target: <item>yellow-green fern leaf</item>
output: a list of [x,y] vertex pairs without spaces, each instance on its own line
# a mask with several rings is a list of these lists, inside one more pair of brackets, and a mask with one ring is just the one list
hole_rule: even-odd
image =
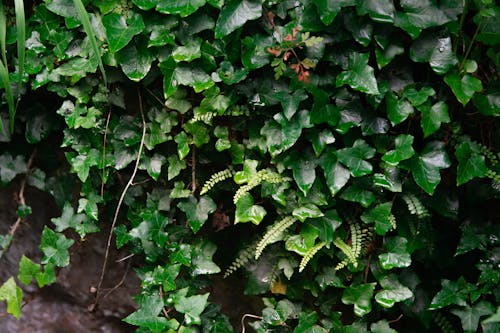
[[302,272],[305,268],[309,262],[319,250],[320,250],[327,244],[324,242],[320,242],[312,247],[304,256],[301,261],[299,265],[299,272]]
[[258,244],[256,248],[255,259],[258,259],[261,255],[263,251],[268,245],[272,243],[282,235],[284,231],[290,227],[296,220],[294,217],[288,216],[278,222],[272,225],[271,227],[262,238]]
[[209,190],[213,188],[216,184],[225,180],[233,176],[233,171],[228,168],[226,169],[218,172],[212,175],[208,181],[206,181],[202,188],[201,192],[200,190],[200,195],[206,194]]

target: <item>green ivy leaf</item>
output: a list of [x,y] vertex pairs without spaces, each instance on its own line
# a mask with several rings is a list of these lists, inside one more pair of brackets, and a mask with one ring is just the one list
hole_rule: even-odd
[[301,206],[293,210],[292,215],[302,222],[309,218],[316,218],[324,216],[324,215],[321,211],[316,205],[312,204],[308,204]]
[[292,94],[287,93],[289,92],[281,91],[273,95],[280,101],[283,109],[283,113],[287,120],[291,120],[294,115],[298,110],[300,102],[307,100],[308,96],[303,89],[299,89]]
[[353,6],[356,4],[356,0],[317,0],[313,2],[317,7],[318,13],[322,22],[326,25],[330,25],[333,21],[339,12],[341,11],[342,7]]
[[461,185],[477,177],[484,177],[488,170],[485,160],[485,158],[481,153],[480,147],[474,142],[467,138],[462,141],[455,149],[455,155],[458,161],[457,174],[457,185]]
[[387,152],[382,156],[382,160],[392,165],[397,166],[400,161],[408,159],[412,157],[415,153],[412,146],[413,145],[414,137],[411,135],[403,134],[399,134],[395,139],[395,149]]
[[168,329],[176,329],[170,325],[165,317],[158,317],[163,308],[164,304],[162,299],[158,292],[148,295],[142,295],[136,299],[137,302],[140,308],[122,320],[127,323],[141,327],[145,327],[155,333],[165,332]]
[[354,182],[349,186],[343,190],[340,197],[345,200],[360,203],[363,207],[367,208],[374,202],[376,198],[373,192],[367,189],[369,186],[371,189],[371,185],[364,179],[359,182]]
[[247,183],[253,179],[257,173],[257,167],[259,162],[256,160],[246,159],[244,162],[242,171],[239,171],[234,174],[233,178],[236,184],[242,184]]
[[115,12],[102,16],[102,22],[106,31],[106,35],[109,47],[109,52],[114,53],[124,48],[132,39],[136,35],[140,33],[144,30],[145,26],[141,15],[137,13],[134,13],[127,18]]
[[445,77],[444,80],[451,89],[458,101],[464,106],[469,102],[476,92],[482,91],[483,87],[481,81],[470,74],[465,74],[462,78],[455,72],[452,73],[448,73]]
[[306,197],[313,184],[316,178],[316,173],[315,169],[317,164],[317,162],[313,154],[308,151],[307,153],[303,154],[301,158],[296,155],[292,160],[290,164],[293,173],[293,177],[299,188]]
[[267,212],[263,207],[258,205],[254,205],[254,201],[252,196],[248,193],[245,193],[238,201],[236,204],[235,221],[234,223],[251,222],[257,225],[262,221]]
[[413,177],[417,184],[429,194],[432,195],[435,189],[441,180],[440,171],[442,169],[448,168],[451,164],[448,156],[444,148],[444,142],[433,141],[427,145],[419,156],[414,156],[409,162]]
[[403,301],[413,297],[412,291],[408,288],[400,283],[396,275],[395,274],[391,274],[383,277],[379,282],[384,289],[376,294],[375,299],[381,306],[387,308],[391,308],[395,303]]
[[190,196],[191,195],[191,191],[187,189],[185,189],[184,184],[182,181],[178,181],[180,182],[175,182],[174,187],[171,192],[169,196],[171,199],[186,198]]
[[397,333],[397,331],[391,328],[390,328],[389,324],[387,320],[381,320],[377,322],[372,324],[371,323],[370,329],[372,333]]
[[132,43],[123,48],[116,54],[116,58],[126,76],[131,80],[137,82],[141,81],[148,73],[150,70],[152,62],[155,58],[153,53],[150,48],[148,48],[144,45]]
[[368,65],[369,55],[368,53],[353,53],[349,55],[349,60],[348,70],[340,73],[337,77],[336,82],[336,86],[339,87],[347,83],[351,88],[365,93],[374,95],[379,94],[379,92],[373,68]]
[[203,311],[207,305],[208,293],[207,293],[203,295],[198,295],[187,297],[182,297],[178,299],[175,303],[175,309],[179,312],[185,314],[185,323],[188,325],[201,325],[201,320],[200,316]]
[[201,7],[205,5],[207,1],[205,0],[178,0],[176,1],[158,1],[156,8],[160,13],[166,14],[170,14],[174,15],[178,14],[182,17],[186,17],[194,13]]
[[[51,219],[55,226],[58,233],[70,228],[74,229],[79,234],[81,238],[84,238],[87,233],[97,232],[99,230],[95,223],[91,221],[88,214],[75,214],[73,207],[69,202],[65,202],[62,212],[60,217]],[[96,214],[97,218],[97,202],[101,202],[102,198],[96,195],[90,200],[82,197],[79,201],[79,212],[88,210],[90,214]]]
[[43,254],[43,257],[41,261],[42,264],[53,264],[59,267],[64,267],[68,265],[70,261],[68,250],[68,248],[75,242],[71,239],[67,239],[62,233],[57,233],[45,226],[42,235],[41,239],[40,248]]
[[168,179],[169,181],[179,175],[181,171],[182,170],[186,168],[186,164],[185,160],[180,160],[178,156],[176,155],[170,155],[168,158]]
[[327,129],[325,129],[320,132],[316,130],[314,130],[310,132],[310,136],[314,151],[316,156],[319,157],[323,151],[326,147],[326,146],[335,142],[335,137],[331,131]]
[[424,133],[424,137],[428,137],[430,135],[434,133],[440,128],[442,123],[449,123],[450,121],[447,104],[441,101],[435,104],[431,107],[424,105],[419,108],[422,112],[421,125]]
[[302,256],[306,255],[311,248],[315,245],[315,242],[319,234],[318,230],[310,225],[306,223],[302,227],[299,234],[288,237],[286,241],[285,246],[286,250],[294,252]]
[[208,131],[206,127],[206,126],[199,122],[192,122],[184,124],[184,129],[193,136],[193,143],[194,143],[196,147],[200,147],[205,144],[209,142],[210,138]]
[[350,177],[350,172],[338,161],[334,151],[332,150],[328,150],[320,161],[320,165],[323,170],[327,185],[331,195],[334,196],[346,185]]
[[213,243],[206,239],[200,239],[197,243],[193,244],[192,251],[192,264],[193,270],[191,274],[194,276],[199,275],[215,274],[221,271],[219,267],[214,263],[212,258],[218,247]]
[[460,318],[462,324],[462,328],[465,333],[472,333],[478,330],[479,321],[482,316],[491,315],[494,311],[493,306],[489,303],[485,301],[481,301],[473,306],[472,307],[468,305],[464,308],[458,309],[452,309],[451,312]]
[[21,315],[21,310],[23,293],[21,289],[17,285],[13,277],[11,277],[6,281],[4,282],[0,288],[0,301],[7,301],[7,312],[14,316],[17,319],[19,319]]
[[72,169],[77,175],[82,182],[85,182],[89,176],[90,168],[98,165],[102,157],[100,155],[98,150],[93,148],[86,153],[79,154],[75,156],[68,154],[67,153],[67,157],[71,157],[69,159]]
[[475,289],[474,285],[470,284],[461,276],[456,282],[444,279],[441,281],[442,288],[434,297],[429,307],[430,310],[438,309],[454,304],[461,306],[467,306],[467,298],[471,290]]
[[410,56],[413,61],[418,62],[428,62],[433,70],[438,74],[444,74],[458,62],[455,54],[452,49],[451,37],[442,37],[434,32],[423,35],[414,42],[410,50]]
[[177,144],[177,149],[178,155],[180,160],[183,160],[188,154],[190,150],[188,142],[188,138],[186,133],[183,131],[181,132],[175,136],[174,140]]
[[177,205],[182,211],[186,213],[187,219],[190,226],[194,233],[198,232],[208,218],[209,214],[214,212],[217,207],[213,200],[210,197],[206,196],[201,197],[199,201],[193,196],[190,196],[187,201],[182,201]]
[[19,263],[18,279],[21,283],[25,285],[29,285],[34,278],[40,273],[40,265],[35,263],[25,256],[23,255],[20,260]]
[[7,184],[19,174],[27,173],[27,166],[25,161],[23,157],[19,155],[14,159],[9,153],[5,153],[0,156],[0,179],[3,183]]
[[417,90],[414,86],[410,86],[404,90],[403,95],[404,98],[408,99],[412,106],[417,107],[421,105],[427,101],[429,97],[434,96],[436,93],[434,89],[430,87],[426,86],[422,87],[422,89],[421,90]]
[[215,38],[223,38],[238,28],[242,27],[247,21],[256,19],[262,16],[262,5],[260,1],[252,0],[235,0],[227,3],[223,6],[216,24],[215,31]]
[[361,220],[365,223],[369,224],[374,222],[375,226],[375,232],[380,235],[385,235],[388,231],[392,229],[392,226],[390,222],[389,217],[391,213],[392,206],[392,202],[387,202],[385,203],[379,204],[372,208],[364,212],[361,216]]
[[411,264],[411,256],[407,249],[407,245],[408,241],[405,237],[396,236],[395,237],[387,238],[385,241],[385,246],[388,252],[379,255],[379,261],[382,268],[386,270],[389,270],[393,268],[398,268],[409,267]]
[[376,283],[368,283],[366,284],[352,285],[344,290],[342,297],[342,303],[347,305],[354,304],[354,312],[357,317],[362,317],[372,311],[371,301]]
[[211,77],[200,68],[198,67],[192,67],[184,65],[180,65],[174,69],[174,79],[171,84],[178,85],[183,85],[192,87],[196,92],[200,92],[209,88],[213,86],[214,82]]
[[334,239],[335,230],[342,224],[342,220],[339,216],[336,210],[332,209],[325,212],[323,216],[313,219],[309,220],[308,223],[309,224],[318,231],[318,236],[320,240],[326,243],[331,243]]
[[386,95],[386,99],[387,113],[389,119],[393,125],[399,124],[408,118],[408,116],[414,112],[414,110],[412,106],[407,100],[403,99],[398,99],[395,94],[391,92]]
[[[96,221],[98,220],[98,208],[97,204],[101,203],[103,201],[103,197],[92,191],[85,194],[85,197],[80,198],[78,207],[77,212],[80,213],[85,212],[86,215]],[[63,208],[63,216],[65,213],[67,209],[68,211],[67,205],[71,207],[72,206],[67,202]],[[75,226],[85,221],[82,218],[82,222],[79,221],[75,224],[69,226],[75,228]],[[72,218],[81,219],[77,216],[71,217]],[[51,219],[56,225],[55,219]],[[58,232],[63,231],[61,230],[57,230]]]
[[373,169],[372,165],[365,160],[372,158],[375,153],[375,149],[371,147],[362,139],[356,140],[351,148],[345,148],[341,149],[336,152],[338,160],[348,167],[351,173],[355,177],[360,177],[371,173]]
[[196,38],[191,40],[186,41],[184,46],[177,46],[172,52],[172,57],[175,62],[190,62],[201,57],[201,50],[202,38]]

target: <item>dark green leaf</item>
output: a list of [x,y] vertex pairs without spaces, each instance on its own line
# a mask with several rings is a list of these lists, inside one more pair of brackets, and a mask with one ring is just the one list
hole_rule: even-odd
[[353,53],[349,55],[349,69],[340,73],[337,77],[336,82],[337,87],[347,84],[353,89],[369,94],[379,94],[377,83],[374,74],[373,68],[368,65],[369,55],[368,53]]
[[200,92],[209,88],[213,86],[214,82],[209,75],[204,72],[201,68],[197,67],[190,67],[183,65],[181,65],[174,69],[174,75],[175,79],[171,84],[178,85],[183,85],[192,87],[196,92]]
[[198,275],[215,274],[221,271],[219,267],[214,263],[212,258],[218,247],[213,243],[206,239],[202,239],[194,244],[192,248],[192,265],[193,269],[192,274],[194,276]]
[[386,246],[388,252],[379,255],[379,261],[383,269],[389,270],[396,267],[400,268],[405,267],[409,267],[411,264],[411,257],[409,252],[408,254],[407,246],[408,240],[403,237],[395,236],[397,237],[387,238],[385,246]]
[[164,305],[163,301],[159,293],[155,293],[150,295],[142,295],[138,300],[139,309],[122,320],[132,325],[140,326],[148,328],[153,332],[158,333],[163,332],[169,328],[171,328],[167,321],[166,317],[159,317],[160,312],[161,312]]
[[448,156],[444,148],[444,143],[435,141],[428,144],[423,150],[420,156],[414,156],[410,161],[410,166],[414,180],[417,184],[429,194],[432,195],[435,189],[441,180],[440,171],[442,169],[448,168],[451,164]]
[[440,128],[442,123],[449,123],[450,121],[448,110],[448,105],[441,101],[434,104],[431,108],[426,105],[421,106],[420,109],[422,113],[421,126],[424,133],[424,138],[436,132]]
[[109,47],[109,52],[114,53],[120,50],[130,43],[133,37],[144,30],[145,26],[141,15],[134,13],[130,16],[126,18],[117,13],[113,12],[102,17],[102,22],[105,28]]
[[301,159],[298,156],[291,161],[291,167],[293,172],[293,176],[299,188],[305,196],[307,195],[313,184],[316,178],[316,174],[315,170],[316,166],[316,161],[312,154],[305,153]]
[[263,207],[258,205],[254,205],[254,201],[252,197],[249,193],[245,193],[238,201],[236,204],[235,221],[234,223],[251,222],[257,225],[262,221],[267,212]]
[[208,218],[208,214],[212,213],[216,210],[216,205],[213,200],[209,197],[205,196],[201,197],[199,201],[193,196],[190,196],[187,201],[182,201],[177,205],[181,210],[186,213],[187,219],[190,226],[194,233],[198,232]]
[[216,24],[215,31],[215,38],[223,38],[238,28],[242,27],[247,21],[259,18],[262,14],[262,6],[260,1],[252,0],[235,0],[227,3],[223,6]]
[[429,309],[433,310],[442,308],[452,304],[455,304],[461,306],[467,306],[467,299],[469,292],[475,288],[474,286],[465,281],[465,280],[462,276],[458,281],[454,282],[446,279],[442,280],[442,289],[434,297],[429,307]]
[[347,183],[350,177],[350,172],[338,161],[336,156],[333,151],[327,151],[323,156],[323,158],[320,163],[321,168],[323,169],[326,182],[332,196],[335,196]]
[[324,212],[324,216],[307,221],[311,226],[317,229],[320,240],[326,243],[331,243],[334,239],[335,230],[342,224],[342,220],[339,216],[336,210],[331,210]]
[[420,62],[428,62],[434,71],[439,74],[445,74],[451,67],[455,65],[458,61],[452,49],[451,37],[440,37],[439,34],[433,33],[429,33],[424,35],[414,42],[410,50],[410,56],[413,61]]
[[381,306],[387,308],[391,308],[395,303],[403,301],[413,297],[413,294],[411,290],[399,282],[398,278],[395,274],[391,274],[383,277],[379,282],[384,289],[376,294],[375,299]]
[[385,235],[388,231],[392,229],[392,225],[389,219],[391,212],[392,206],[392,202],[388,202],[379,204],[372,208],[364,212],[361,216],[363,222],[368,224],[375,223],[375,232],[380,235]]
[[183,131],[176,135],[174,139],[177,144],[177,149],[178,155],[180,160],[183,160],[188,154],[190,150],[188,142],[188,138],[185,132]]
[[23,157],[19,155],[14,159],[9,153],[5,153],[0,156],[0,179],[3,183],[7,184],[19,174],[27,173],[27,166],[25,161]]
[[179,312],[185,314],[185,321],[187,325],[201,325],[201,320],[200,316],[203,311],[207,305],[208,293],[202,295],[198,295],[187,297],[181,297],[175,304],[175,309]]
[[493,306],[489,303],[485,301],[481,301],[473,306],[472,307],[468,305],[464,308],[458,309],[452,309],[451,312],[460,318],[464,332],[468,333],[472,333],[478,330],[479,321],[481,317],[492,314],[494,310]]
[[461,78],[457,73],[453,72],[454,73],[449,73],[445,76],[444,80],[446,83],[452,90],[455,96],[460,103],[464,106],[469,102],[476,92],[482,91],[483,87],[481,81],[470,74],[466,74]]
[[197,11],[198,9],[206,4],[206,0],[178,0],[176,1],[158,1],[156,8],[160,13],[167,14],[179,14],[182,18],[190,15]]
[[309,218],[317,218],[325,215],[321,212],[321,211],[316,205],[312,204],[306,204],[308,205],[301,206],[293,210],[292,215],[298,219],[302,222]]
[[179,46],[175,48],[172,52],[172,57],[175,62],[190,62],[201,57],[201,46],[202,42],[201,38],[197,38],[192,40],[188,40],[185,44],[185,46]]
[[40,273],[40,265],[35,263],[25,256],[23,255],[20,260],[19,265],[18,279],[21,283],[25,285],[29,285],[34,278]]
[[347,305],[354,304],[354,312],[356,316],[362,317],[372,311],[371,301],[376,284],[377,283],[368,283],[364,284],[354,285],[349,287],[344,290],[342,297],[342,303]]
[[151,65],[155,57],[154,56],[151,50],[143,45],[139,45],[129,44],[122,49],[116,54],[116,58],[122,69],[129,79],[136,82],[141,81],[148,73],[151,67]]
[[461,185],[477,177],[484,177],[488,169],[485,162],[485,157],[480,154],[480,149],[477,144],[469,139],[463,141],[456,147],[455,154],[458,160],[457,175],[457,185]]
[[400,161],[408,159],[412,157],[415,153],[412,146],[414,139],[413,135],[400,134],[402,135],[397,136],[395,140],[395,149],[387,152],[382,156],[382,160],[392,165],[396,166]]
[[386,96],[387,114],[389,119],[394,126],[404,121],[408,116],[414,112],[412,105],[407,101],[403,99],[398,99],[394,93],[388,93]]
[[395,10],[393,2],[389,0],[373,1],[367,0],[363,0],[359,2],[357,7],[358,11],[361,15],[367,14],[375,21],[386,23],[392,23],[394,19],[395,14]]
[[390,328],[389,324],[387,320],[379,320],[378,322],[371,324],[370,329],[372,333],[397,333],[397,331],[391,328]]
[[321,20],[325,25],[331,24],[339,12],[341,11],[342,7],[353,6],[356,2],[353,0],[318,0],[313,2],[317,7]]
[[371,173],[373,169],[372,165],[365,160],[372,158],[375,153],[375,149],[371,147],[362,139],[356,140],[351,148],[344,148],[337,151],[336,153],[338,160],[348,167],[351,173],[355,177],[360,177]]

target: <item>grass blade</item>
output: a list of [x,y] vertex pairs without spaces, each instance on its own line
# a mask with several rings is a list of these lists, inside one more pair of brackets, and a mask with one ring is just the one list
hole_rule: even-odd
[[80,20],[87,35],[89,39],[95,55],[97,57],[100,70],[103,76],[104,83],[107,87],[107,79],[102,61],[101,56],[100,50],[95,36],[94,31],[90,23],[90,19],[88,14],[81,0],[73,0]]
[[[0,79],[4,87],[8,105],[10,118],[11,128],[11,134],[13,131],[13,125],[14,123],[13,118],[15,114],[14,96],[13,95],[11,87],[11,84],[8,71],[7,69],[1,61],[0,64]],[[0,115],[0,120],[2,133],[5,137],[6,135],[5,130],[3,127],[3,121]]]
[[[14,2],[15,6],[16,22],[17,47],[18,63],[18,73],[19,77],[18,79],[17,96],[19,97],[21,93],[22,87],[23,78],[25,70],[25,49],[26,33],[25,18],[24,5],[23,0],[15,0]],[[11,123],[11,128],[13,125]]]
[[[4,9],[3,2],[0,2],[0,49],[2,60],[0,63],[0,79],[5,87],[7,99],[9,107],[9,113],[12,113],[13,105],[13,96],[11,100],[12,93],[11,90],[9,96],[10,82],[8,72],[6,66],[7,66],[6,49],[6,18]],[[5,138],[7,135],[3,123],[3,119],[0,113],[0,132]]]
[[2,60],[5,66],[7,66],[6,49],[6,17],[4,9],[3,2],[0,2],[0,50],[2,58]]

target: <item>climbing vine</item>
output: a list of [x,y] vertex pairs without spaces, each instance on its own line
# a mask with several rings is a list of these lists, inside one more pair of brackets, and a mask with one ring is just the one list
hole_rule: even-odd
[[[40,246],[41,262],[24,255],[19,264],[19,275],[0,282],[0,301],[6,301],[6,311],[17,318],[22,317],[23,287],[36,281],[40,288],[57,281],[58,271],[70,263],[72,246],[112,227],[98,283],[92,287],[97,308],[103,296],[103,279],[111,265],[107,253],[111,247],[125,248],[142,283],[136,311],[122,319],[142,332],[230,332],[252,328],[257,332],[411,332],[436,331],[494,332],[499,322],[500,291],[498,221],[499,178],[500,52],[500,7],[492,0],[363,1],[208,0],[186,1],[115,0],[43,0],[28,8],[20,1],[0,5],[0,183],[17,189],[17,215],[8,234],[0,235],[0,257],[5,255],[16,238],[17,225],[34,212],[22,194],[27,186],[49,193],[61,211],[42,230]],[[209,290],[219,276],[243,281],[245,291],[233,296],[244,302],[249,295],[259,298],[260,312],[229,319]]]

